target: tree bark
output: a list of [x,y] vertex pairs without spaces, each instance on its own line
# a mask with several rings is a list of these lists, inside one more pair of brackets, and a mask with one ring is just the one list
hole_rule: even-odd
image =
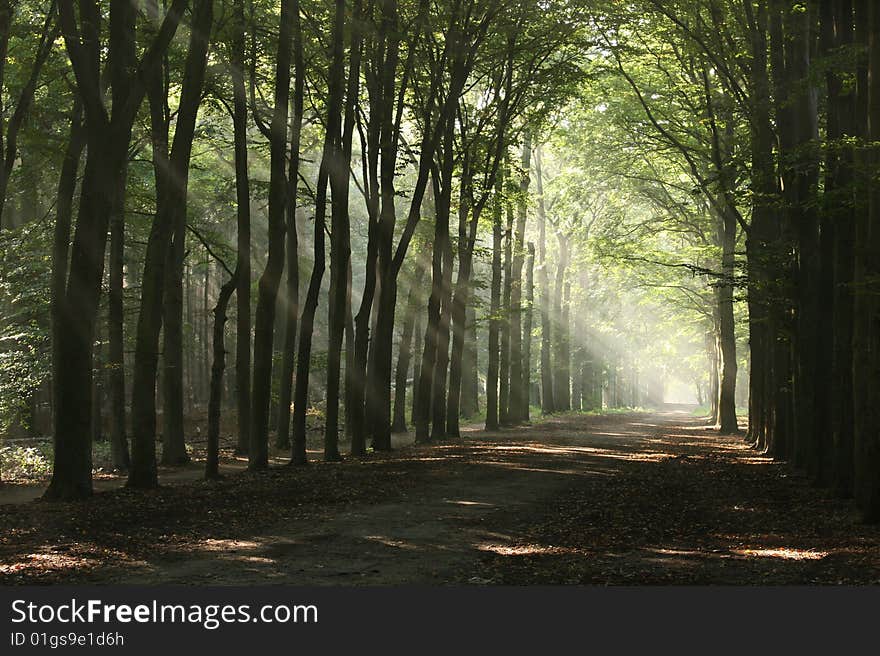
[[74,198],[80,161],[86,140],[86,133],[81,104],[76,102],[71,113],[70,134],[62,163],[57,192],[56,219],[53,234],[50,313],[52,329],[52,393],[54,400],[64,393],[58,389],[64,365],[59,348],[63,333],[66,329],[61,308],[64,299],[73,211]]
[[159,167],[167,166],[167,180],[157,185],[157,213],[149,235],[142,279],[142,296],[137,328],[132,396],[132,443],[131,466],[127,484],[131,487],[154,487],[158,484],[156,466],[155,440],[156,422],[155,394],[158,365],[158,345],[161,326],[166,264],[174,227],[186,221],[186,209],[189,165],[196,119],[200,101],[206,66],[209,37],[213,20],[213,3],[208,0],[201,0],[195,7],[175,132],[170,158],[166,163],[160,160]]
[[526,265],[526,300],[524,310],[522,359],[522,381],[521,386],[523,397],[523,404],[521,420],[525,422],[530,421],[531,388],[531,352],[534,294],[534,278],[535,244],[529,241]]
[[395,378],[395,388],[392,432],[406,432],[407,428],[406,415],[406,391],[413,346],[414,329],[418,307],[418,298],[424,272],[421,268],[417,268],[407,299],[407,306],[400,343]]
[[[361,0],[355,0],[352,13],[350,57],[342,137],[338,147],[334,151],[330,176],[332,212],[331,251],[331,270],[328,318],[327,408],[326,413],[324,459],[328,461],[341,461],[338,445],[340,394],[340,377],[342,345],[348,313],[348,275],[350,264],[350,223],[348,206],[349,194],[349,171],[352,149],[352,138],[359,84],[361,53]],[[344,54],[343,43],[339,40],[334,58],[334,65],[342,69]],[[344,11],[344,1],[337,6],[339,11]]]
[[487,395],[486,430],[497,430],[499,426],[498,403],[499,377],[499,343],[501,303],[502,268],[502,216],[503,206],[502,193],[504,177],[502,172],[496,181],[492,210],[493,239],[492,246],[492,273],[490,287],[490,304],[488,338],[488,355],[486,391]]
[[542,414],[546,415],[555,412],[555,407],[553,389],[553,376],[551,364],[552,324],[550,318],[550,296],[548,266],[546,255],[546,214],[543,187],[541,147],[536,148],[535,159],[536,186],[539,224],[538,255],[538,277],[539,281],[541,326],[542,331],[540,360],[541,376],[541,400]]
[[570,382],[567,365],[564,361],[564,354],[566,338],[566,326],[563,320],[563,297],[566,284],[565,278],[570,256],[569,237],[560,232],[556,232],[559,247],[552,314],[550,321],[553,327],[554,337],[554,368],[553,387],[554,409],[558,411],[570,411]]
[[217,302],[214,309],[214,321],[212,333],[213,347],[213,356],[208,407],[207,449],[206,460],[205,478],[209,480],[219,478],[219,454],[220,424],[222,392],[226,353],[225,346],[225,326],[227,319],[227,308],[232,295],[235,291],[237,286],[237,273],[233,273],[229,280],[221,286]]
[[870,145],[864,159],[870,174],[867,213],[860,213],[856,226],[855,270],[854,281],[855,296],[853,345],[854,425],[854,491],[857,504],[865,521],[875,522],[880,520],[880,431],[880,399],[876,382],[880,377],[880,304],[878,300],[878,282],[880,275],[880,188],[873,176],[880,167],[880,156],[876,143],[880,138],[880,7],[868,2],[868,15],[867,138]]
[[522,276],[525,257],[524,238],[527,215],[527,202],[530,179],[530,170],[532,149],[531,134],[527,131],[523,140],[521,163],[522,174],[519,184],[519,196],[517,200],[517,212],[513,258],[511,270],[512,284],[510,302],[510,389],[508,407],[509,421],[513,423],[523,421],[528,413],[528,390],[523,388],[523,368],[522,297]]
[[257,302],[254,318],[254,338],[251,422],[248,467],[251,471],[268,469],[269,422],[275,316],[278,290],[284,267],[284,237],[287,202],[294,202],[287,198],[287,176],[286,161],[289,108],[294,9],[292,0],[282,0],[276,63],[273,116],[270,127],[270,177],[268,195],[268,255],[266,265],[259,281]]
[[503,270],[504,274],[504,279],[502,291],[501,312],[503,318],[500,329],[499,384],[498,412],[499,424],[503,426],[510,424],[509,410],[510,394],[510,346],[512,326],[512,311],[511,307],[512,283],[512,261],[514,234],[514,222],[513,207],[509,200],[505,198],[506,223],[504,237],[505,241]]
[[96,2],[80,3],[79,24],[72,3],[58,3],[59,17],[68,54],[71,60],[86,119],[88,152],[80,200],[79,217],[74,235],[66,293],[58,308],[64,330],[60,336],[57,353],[64,366],[58,378],[54,438],[55,455],[52,480],[44,496],[49,499],[74,499],[91,495],[91,446],[88,439],[92,418],[92,360],[97,312],[102,280],[109,217],[123,205],[125,192],[125,169],[133,122],[144,95],[143,78],[158,62],[174,34],[186,4],[185,0],[174,0],[152,43],[135,67],[129,58],[134,48],[134,8],[123,3],[114,4],[110,12],[110,45],[114,97],[112,117],[107,111],[100,88],[100,11]]
[[230,69],[233,91],[233,130],[236,197],[237,249],[236,278],[236,351],[235,365],[237,422],[238,432],[235,452],[239,455],[247,455],[250,445],[251,399],[251,264],[250,185],[248,165],[248,131],[247,99],[245,85],[245,44],[246,22],[244,11],[244,0],[234,0],[232,11],[232,35]]
[[475,307],[471,303],[466,310],[466,323],[465,328],[466,336],[462,361],[462,383],[460,407],[460,417],[465,418],[474,418],[479,412],[479,372],[478,335],[476,313]]
[[722,249],[721,279],[718,284],[719,340],[721,356],[718,407],[718,415],[719,429],[722,434],[734,434],[738,432],[735,394],[737,371],[733,289],[737,222],[731,212],[727,211],[720,219],[721,224],[720,228]]
[[[834,299],[831,408],[832,442],[831,480],[837,495],[851,497],[853,492],[853,355],[854,302],[853,283],[855,252],[855,232],[856,216],[864,209],[864,192],[855,171],[856,149],[848,143],[841,151],[836,181],[840,191],[840,206],[835,218],[833,257]],[[846,88],[838,95],[840,130],[842,136],[865,138],[867,76],[866,51],[859,53],[856,63],[856,89]],[[867,21],[859,21],[853,26],[854,8],[859,18],[865,17],[866,5],[865,0],[840,0],[836,5],[836,31],[839,47],[852,48],[855,42],[861,44],[866,41]]]

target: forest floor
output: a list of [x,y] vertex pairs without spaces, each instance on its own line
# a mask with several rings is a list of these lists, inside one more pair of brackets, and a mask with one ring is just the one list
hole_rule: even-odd
[[[670,408],[662,412],[600,415],[566,415],[492,433],[469,427],[461,440],[427,446],[409,446],[340,463],[315,463],[306,469],[277,466],[264,473],[235,472],[218,482],[193,481],[188,473],[164,478],[162,488],[148,492],[118,489],[119,482],[87,501],[71,503],[17,503],[0,506],[0,583],[357,584],[855,584],[880,583],[880,527],[859,524],[853,506],[809,485],[803,476],[748,449],[740,436],[723,437],[683,409]],[[0,493],[0,503],[15,500]]]

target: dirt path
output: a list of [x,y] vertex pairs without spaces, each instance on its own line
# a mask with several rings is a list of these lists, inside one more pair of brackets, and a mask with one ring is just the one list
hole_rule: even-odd
[[863,583],[880,581],[880,534],[876,528],[857,525],[851,506],[810,487],[786,469],[748,450],[739,438],[722,438],[683,411],[649,414],[559,417],[530,426],[491,434],[471,429],[460,443],[400,449],[390,456],[339,464],[319,464],[306,470],[279,469],[263,475],[239,474],[220,484],[189,483],[147,494],[118,489],[81,504],[5,506],[0,526],[0,581],[227,584],[572,583]]

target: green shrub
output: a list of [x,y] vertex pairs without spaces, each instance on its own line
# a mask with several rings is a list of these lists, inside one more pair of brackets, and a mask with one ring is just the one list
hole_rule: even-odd
[[31,446],[27,447],[14,445],[10,446],[0,447],[0,467],[4,479],[10,480],[33,479],[40,479],[48,477],[52,470],[52,458],[49,450],[45,451],[39,447]]

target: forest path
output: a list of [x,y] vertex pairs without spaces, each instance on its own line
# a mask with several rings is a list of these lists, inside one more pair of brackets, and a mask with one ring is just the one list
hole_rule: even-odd
[[681,408],[654,413],[558,416],[521,427],[490,433],[470,428],[461,441],[424,447],[405,447],[392,454],[341,464],[317,464],[307,470],[279,468],[266,474],[234,476],[220,483],[192,483],[145,493],[121,489],[78,504],[31,504],[3,507],[11,512],[0,523],[0,582],[55,582],[239,584],[648,583],[880,583],[880,529],[857,524],[851,506],[807,485],[798,475],[746,448],[740,436],[722,437]]

